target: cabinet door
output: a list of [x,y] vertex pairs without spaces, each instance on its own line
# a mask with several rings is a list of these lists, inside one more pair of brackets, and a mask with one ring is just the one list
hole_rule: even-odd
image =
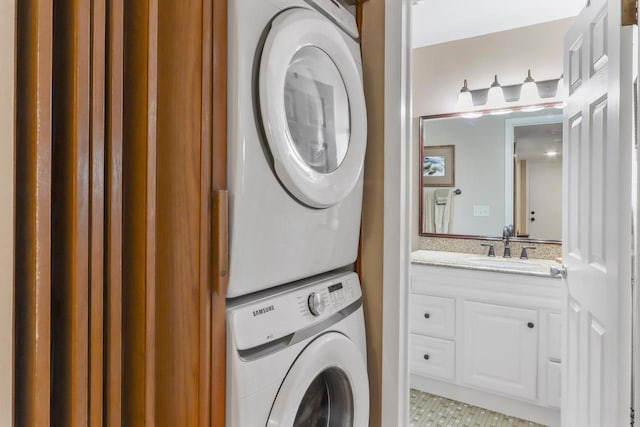
[[465,301],[463,311],[463,381],[468,384],[500,393],[533,400],[537,398],[537,312],[532,310],[475,302]]

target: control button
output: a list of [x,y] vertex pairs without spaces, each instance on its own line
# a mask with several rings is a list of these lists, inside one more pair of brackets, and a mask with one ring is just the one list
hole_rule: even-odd
[[323,313],[325,307],[325,303],[322,297],[319,293],[313,292],[308,296],[308,306],[310,311],[314,316],[318,316]]

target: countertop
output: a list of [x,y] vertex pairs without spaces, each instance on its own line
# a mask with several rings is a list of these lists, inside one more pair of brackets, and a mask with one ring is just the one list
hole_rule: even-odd
[[420,264],[458,268],[515,274],[553,278],[549,273],[550,266],[560,265],[552,260],[530,258],[529,260],[522,260],[518,257],[510,258],[504,258],[499,256],[491,257],[483,255],[453,252],[418,250],[411,253],[411,260],[413,264]]

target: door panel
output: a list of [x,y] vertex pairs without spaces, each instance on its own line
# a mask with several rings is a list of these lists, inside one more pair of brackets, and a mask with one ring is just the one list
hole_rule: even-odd
[[15,403],[16,425],[114,426],[169,425],[224,426],[224,406],[226,256],[219,253],[215,281],[210,267],[214,251],[225,251],[226,229],[213,234],[212,192],[226,189],[226,1],[190,0],[179,4],[165,0],[66,0],[55,3],[28,0],[17,2],[17,55],[16,152],[16,292]]
[[629,391],[630,271],[630,181],[630,163],[632,103],[631,29],[620,27],[620,1],[592,0],[579,15],[565,38],[565,76],[569,76],[570,84],[566,94],[568,101],[564,113],[565,152],[564,161],[563,257],[568,273],[566,283],[568,291],[564,315],[562,368],[563,372],[563,426],[628,425]]
[[[15,284],[15,343],[14,420],[16,426],[47,426],[51,424],[50,409],[50,386],[51,282],[51,169],[52,165],[51,134],[53,7],[52,2],[45,0],[26,0],[17,2],[16,40],[16,78],[17,92],[25,95],[16,97],[16,173]],[[31,22],[31,29],[25,30],[22,22]]]

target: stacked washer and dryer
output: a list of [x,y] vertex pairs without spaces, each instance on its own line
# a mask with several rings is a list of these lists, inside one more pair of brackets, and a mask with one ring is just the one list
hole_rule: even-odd
[[229,0],[228,106],[229,112],[228,180],[230,196],[230,259],[227,313],[227,427],[279,426],[359,427],[368,425],[369,405],[365,334],[360,283],[352,268],[357,256],[361,214],[364,157],[366,148],[366,111],[362,82],[359,36],[352,7],[339,0]]

